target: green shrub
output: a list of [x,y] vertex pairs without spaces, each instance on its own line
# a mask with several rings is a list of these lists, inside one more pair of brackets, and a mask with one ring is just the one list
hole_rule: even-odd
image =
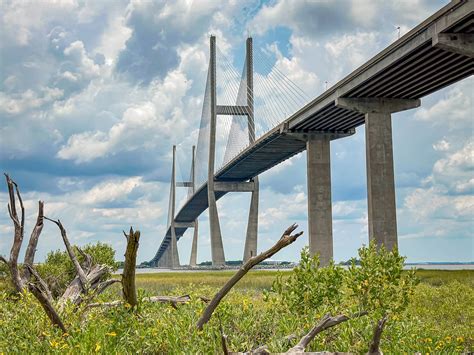
[[[74,267],[66,251],[57,250],[49,252],[44,263],[37,266],[38,271],[43,278],[47,283],[54,297],[60,296],[64,291],[69,283],[72,281],[76,274]],[[93,263],[100,264],[104,264],[110,267],[112,272],[118,269],[115,260],[115,251],[110,245],[98,242],[95,244],[89,244],[80,249],[92,257]],[[75,245],[74,247],[80,263],[84,262],[83,256],[77,251],[77,247]]]

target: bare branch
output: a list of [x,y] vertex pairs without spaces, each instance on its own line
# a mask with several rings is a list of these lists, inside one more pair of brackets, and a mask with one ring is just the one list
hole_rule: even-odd
[[21,195],[17,184],[15,181],[12,181],[15,187],[17,197],[19,201],[21,210],[21,233],[23,239],[24,230],[25,216],[25,210]]
[[69,256],[75,268],[78,277],[82,287],[85,292],[88,287],[87,277],[79,263],[79,262],[69,241],[67,235],[66,231],[59,219],[57,221],[44,216],[44,219],[48,220],[56,224],[60,230],[62,238],[66,247]]
[[337,325],[350,319],[356,318],[367,314],[367,312],[360,312],[350,317],[342,314],[331,318],[330,314],[326,314],[319,322],[318,324],[311,329],[309,333],[302,337],[298,344],[286,352],[288,353],[297,353],[304,352],[309,343],[313,340],[316,335],[325,330],[329,328]]
[[57,325],[65,334],[67,332],[65,327],[61,319],[49,300],[45,294],[41,290],[38,286],[32,283],[29,283],[29,289],[31,293],[35,296],[40,303],[53,324]]
[[227,335],[224,333],[222,323],[219,317],[219,321],[221,340],[222,346],[224,355],[229,355],[229,351],[227,345]]
[[96,288],[94,292],[95,295],[99,295],[105,291],[108,287],[115,283],[121,283],[121,280],[117,279],[110,279],[100,283]]
[[[147,302],[156,303],[156,302],[163,303],[167,303],[171,304],[175,308],[177,308],[177,304],[183,304],[188,302],[192,299],[188,294],[183,296],[176,297],[172,296],[156,296],[146,297],[142,299],[143,302]],[[126,302],[117,300],[117,301],[108,302],[104,303],[92,303],[87,306],[88,308],[105,307],[114,307],[126,304]]]
[[[36,223],[34,228],[31,234],[30,238],[25,255],[24,264],[29,265],[33,265],[37,246],[39,238],[43,228],[44,222],[43,224],[44,210],[44,202],[39,200],[38,205],[38,214]],[[30,280],[30,271],[27,267],[25,271],[25,276],[26,280]]]
[[53,324],[58,326],[66,334],[66,329],[60,317],[54,308],[52,304],[52,296],[50,291],[48,287],[44,281],[37,272],[31,265],[27,264],[26,266],[29,270],[31,275],[35,278],[37,283],[33,282],[28,282],[28,288],[33,295],[34,295],[41,305]]
[[84,268],[88,271],[85,272],[90,272],[92,265],[92,257],[88,254],[83,251],[80,247],[77,247],[78,252],[79,252],[84,259],[83,268]]
[[269,258],[283,248],[293,243],[304,232],[300,232],[293,235],[291,234],[298,226],[294,223],[284,232],[282,236],[273,247],[262,253],[256,256],[252,257],[244,263],[234,276],[229,280],[213,298],[204,311],[197,323],[197,327],[200,331],[204,324],[208,322],[220,302],[227,294],[231,289],[252,267]]
[[33,266],[29,264],[25,264],[26,269],[28,269],[30,274],[36,279],[41,289],[45,294],[49,302],[53,302],[53,298],[50,290],[48,286],[38,273],[33,267]]
[[7,266],[9,265],[8,261],[1,255],[0,256],[0,261],[4,262]]
[[368,351],[368,354],[375,355],[382,354],[382,353],[379,348],[380,344],[381,336],[386,322],[389,316],[385,315],[382,319],[378,321],[374,328],[374,331],[373,338]]

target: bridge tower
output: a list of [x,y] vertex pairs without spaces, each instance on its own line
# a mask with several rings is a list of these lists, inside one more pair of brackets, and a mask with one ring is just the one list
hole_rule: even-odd
[[257,254],[258,215],[259,185],[258,176],[247,182],[230,182],[214,181],[217,115],[247,116],[248,125],[249,143],[252,144],[255,140],[254,102],[253,97],[253,47],[252,38],[248,38],[246,42],[246,67],[247,101],[245,106],[226,106],[217,104],[216,91],[217,78],[216,77],[216,41],[215,36],[210,36],[210,95],[211,111],[209,145],[208,180],[208,196],[212,262],[214,266],[225,265],[225,259],[221,232],[216,203],[215,192],[222,191],[251,192],[251,200],[248,221],[247,232],[243,257],[244,261]]

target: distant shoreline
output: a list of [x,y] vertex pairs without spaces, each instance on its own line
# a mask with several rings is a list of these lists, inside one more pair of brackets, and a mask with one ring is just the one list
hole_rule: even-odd
[[[218,268],[214,268],[209,266],[195,267],[191,268],[187,266],[183,266],[178,269],[156,268],[147,267],[145,268],[137,266],[136,273],[140,274],[149,273],[184,272],[198,272],[221,271],[228,271],[237,270],[240,266],[229,266]],[[418,269],[433,270],[474,270],[474,262],[464,263],[434,263],[429,262],[425,263],[406,263],[404,269],[410,269],[414,267]],[[275,266],[261,266],[255,269],[260,271],[289,271],[296,265],[290,265],[281,267]],[[120,274],[123,269],[119,269],[114,273]]]

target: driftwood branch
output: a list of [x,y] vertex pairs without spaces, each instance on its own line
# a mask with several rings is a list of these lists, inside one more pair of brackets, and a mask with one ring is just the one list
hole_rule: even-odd
[[39,302],[43,308],[45,312],[53,324],[56,325],[65,333],[67,332],[65,327],[60,317],[54,308],[52,304],[52,298],[51,293],[49,289],[44,281],[34,269],[31,265],[25,265],[29,270],[31,275],[35,278],[36,282],[30,281],[28,284],[28,289],[35,297]]
[[[143,302],[147,302],[156,303],[156,302],[163,303],[167,303],[171,304],[176,309],[178,304],[183,304],[188,302],[192,299],[188,294],[183,296],[176,297],[170,296],[156,296],[146,297],[142,299]],[[114,307],[121,306],[127,303],[123,301],[118,300],[116,301],[101,303],[92,303],[87,306],[88,308],[107,307]]]
[[[41,233],[44,225],[43,221],[44,217],[44,202],[39,200],[38,205],[38,214],[35,226],[31,234],[30,238],[25,255],[24,262],[25,265],[33,265],[38,242]],[[26,280],[29,280],[31,276],[29,268],[25,268],[25,276]]]
[[304,352],[309,343],[313,340],[316,335],[325,330],[331,327],[333,327],[350,319],[356,318],[367,314],[367,312],[361,312],[356,314],[349,317],[343,314],[333,317],[327,314],[320,320],[318,324],[313,327],[310,332],[303,336],[297,345],[290,349],[289,349],[287,353],[297,353]]
[[222,323],[219,317],[220,334],[221,336],[221,341],[223,352],[224,355],[229,355],[229,352],[227,344],[227,335],[224,333]]
[[293,235],[291,234],[298,226],[294,224],[288,228],[274,246],[258,255],[250,258],[247,262],[245,262],[237,272],[216,294],[204,311],[197,323],[197,327],[200,331],[205,323],[206,324],[210,319],[214,311],[222,300],[232,288],[251,268],[275,254],[283,248],[293,243],[304,232],[300,232]]
[[137,297],[136,287],[135,283],[136,263],[137,252],[139,247],[140,231],[134,231],[132,227],[130,227],[130,231],[128,235],[124,232],[127,242],[124,267],[122,277],[122,288],[124,300],[133,307],[134,307],[138,304]]
[[84,291],[88,290],[88,284],[86,275],[80,264],[74,251],[68,239],[66,231],[59,219],[57,221],[49,218],[45,216],[44,218],[56,224],[60,230],[62,238],[66,248],[68,254],[74,266],[78,278]]
[[374,332],[373,336],[372,341],[369,347],[368,354],[374,355],[377,354],[382,354],[379,348],[380,344],[381,336],[388,317],[386,314],[382,319],[377,322],[374,328]]

